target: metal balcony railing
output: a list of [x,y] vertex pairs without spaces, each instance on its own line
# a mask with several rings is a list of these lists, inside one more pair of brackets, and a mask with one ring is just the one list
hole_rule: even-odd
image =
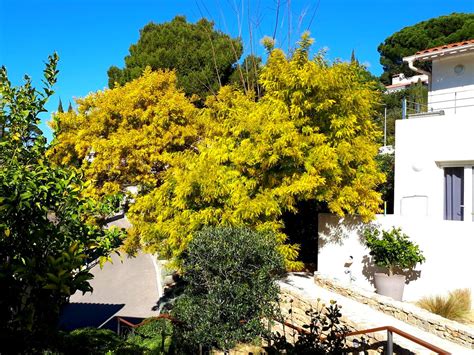
[[402,118],[411,118],[415,117],[437,115],[454,114],[458,114],[467,110],[474,110],[474,89],[464,89],[466,90],[446,91],[433,91],[428,93],[428,100],[424,102],[418,102],[404,98],[402,104]]

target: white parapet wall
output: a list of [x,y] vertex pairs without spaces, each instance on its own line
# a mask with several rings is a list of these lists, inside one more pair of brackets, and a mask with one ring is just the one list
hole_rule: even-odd
[[[437,294],[444,294],[457,288],[469,288],[474,303],[474,223],[465,223],[457,221],[446,221],[420,217],[410,217],[394,215],[377,215],[373,223],[385,229],[389,229],[393,226],[398,227],[420,246],[426,259],[425,263],[418,265],[416,269],[407,276],[411,281],[405,286],[404,301],[414,301],[422,297]],[[373,265],[368,249],[364,246],[362,231],[367,226],[358,217],[350,217],[342,218],[329,214],[319,214],[318,225],[318,271],[325,275],[336,278],[343,282],[351,283],[369,290],[374,290],[372,279],[373,272],[380,271]],[[351,256],[353,257],[351,266],[345,267]]]
[[474,53],[472,51],[463,55],[459,55],[451,57],[441,57],[432,61],[432,78],[431,89],[428,96],[428,106],[430,110],[443,110],[446,115],[465,114],[471,116],[474,108]]
[[395,183],[395,214],[405,216],[427,216],[442,220],[443,216],[444,190],[444,167],[464,167],[464,220],[469,223],[473,222],[474,202],[473,180],[474,154],[472,135],[474,131],[474,116],[465,114],[418,118],[396,121]]

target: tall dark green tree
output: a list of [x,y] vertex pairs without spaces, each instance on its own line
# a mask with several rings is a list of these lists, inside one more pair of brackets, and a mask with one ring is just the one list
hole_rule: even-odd
[[262,58],[258,56],[250,54],[251,55],[246,56],[241,64],[237,64],[236,69],[233,73],[230,80],[233,85],[244,88],[245,91],[253,91],[259,98],[263,93],[263,88],[258,83],[258,78],[260,74],[262,67]]
[[359,63],[357,59],[355,54],[355,50],[353,49],[351,53],[351,58],[350,62],[353,63],[357,63],[357,64]]
[[474,39],[474,14],[454,13],[447,16],[442,16],[418,23],[412,26],[406,27],[388,37],[379,45],[378,50],[381,56],[380,61],[384,69],[381,79],[384,84],[390,84],[391,76],[398,73],[404,73],[408,76],[415,75],[402,60],[403,57],[409,56],[414,54],[418,51],[446,44],[472,39]]
[[160,24],[150,23],[140,30],[140,38],[136,44],[131,45],[129,55],[125,57],[125,67],[121,69],[113,65],[108,71],[109,85],[112,89],[116,83],[121,85],[134,79],[141,75],[146,66],[150,66],[153,70],[160,69],[172,69],[176,70],[179,85],[183,88],[186,94],[191,95],[196,94],[202,99],[208,95],[217,92],[220,86],[228,83],[231,75],[235,69],[235,64],[242,54],[243,46],[240,39],[233,38],[215,29],[213,23],[203,18],[196,23],[188,23],[184,16],[177,16],[170,22]]
[[59,113],[63,113],[64,111],[62,103],[62,101],[60,98],[59,101],[57,112]]

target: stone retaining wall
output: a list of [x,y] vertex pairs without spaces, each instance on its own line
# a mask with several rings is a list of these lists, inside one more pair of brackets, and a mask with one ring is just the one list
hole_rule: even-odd
[[329,290],[335,292],[369,306],[377,310],[436,335],[440,337],[469,348],[474,349],[474,328],[447,319],[422,309],[412,304],[396,301],[391,298],[375,294],[355,286],[344,284],[336,280],[315,273],[314,280],[316,284]]
[[[311,300],[304,297],[290,287],[280,286],[280,309],[285,321],[302,328],[304,324],[309,324],[310,318],[305,312],[310,309],[315,309],[321,306],[317,300]],[[386,342],[386,335],[378,333],[374,333],[372,334],[364,335],[365,341],[369,344],[377,343],[381,346]],[[272,330],[281,332],[279,334],[284,334],[289,341],[297,338],[297,332],[288,327],[284,328],[282,325],[277,323]],[[341,322],[348,327],[350,331],[360,330],[359,326],[351,321],[343,315],[341,318]],[[348,345],[352,346],[352,340],[356,339],[361,340],[360,336],[355,337],[348,337]],[[372,349],[365,352],[368,354],[380,354],[380,350]]]

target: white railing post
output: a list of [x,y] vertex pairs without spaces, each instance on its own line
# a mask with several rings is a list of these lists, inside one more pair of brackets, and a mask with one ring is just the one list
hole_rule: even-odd
[[456,115],[457,103],[457,91],[455,91],[454,94],[454,112]]
[[402,102],[402,119],[406,119],[407,115],[407,102],[406,97],[403,97]]

